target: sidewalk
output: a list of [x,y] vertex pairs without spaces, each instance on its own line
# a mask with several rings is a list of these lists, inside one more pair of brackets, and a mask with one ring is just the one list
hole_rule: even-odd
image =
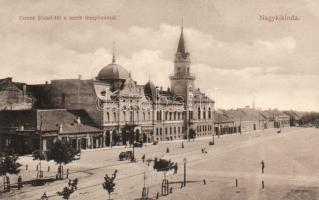
[[[236,133],[219,135],[219,137],[226,137],[239,135],[243,135],[256,133],[260,133],[260,132],[276,130],[276,128],[271,128],[267,129],[251,131],[248,131],[240,133]],[[107,150],[117,149],[120,149],[133,148],[128,146],[125,147],[125,145],[121,145],[119,146],[106,147],[91,149],[82,149],[83,152],[102,151]],[[168,144],[175,143],[188,142],[188,139],[177,139],[179,140],[162,141],[158,141],[158,144]],[[213,136],[211,135],[207,136],[206,136],[195,138],[194,141],[204,140],[208,140],[212,139]],[[152,144],[154,143],[145,143],[144,142],[143,147],[147,147],[151,146],[153,147],[157,146]],[[218,137],[218,135],[215,135],[215,137]],[[192,141],[193,141],[193,139],[189,140]],[[286,127],[285,129],[287,129]]]

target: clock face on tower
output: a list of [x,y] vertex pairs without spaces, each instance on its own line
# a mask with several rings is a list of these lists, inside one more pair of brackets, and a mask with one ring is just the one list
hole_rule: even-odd
[[183,88],[182,84],[178,83],[176,84],[175,84],[174,88],[174,92],[177,94],[183,94],[184,92],[183,93]]

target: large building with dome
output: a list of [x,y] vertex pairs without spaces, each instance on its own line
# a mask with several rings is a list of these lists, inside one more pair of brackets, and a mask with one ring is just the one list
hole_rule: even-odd
[[[173,75],[169,76],[170,88],[165,90],[161,87],[156,85],[150,80],[144,85],[139,85],[127,70],[117,62],[114,54],[111,63],[100,70],[95,79],[84,80],[80,77],[72,79],[53,80],[44,84],[22,86],[24,94],[29,98],[29,109],[18,109],[13,111],[15,116],[11,121],[7,120],[7,129],[1,128],[0,133],[15,130],[22,140],[16,141],[14,134],[0,141],[5,146],[15,143],[22,145],[27,149],[40,148],[44,150],[58,138],[71,141],[73,146],[78,149],[96,148],[117,145],[124,145],[136,141],[151,142],[184,139],[212,135],[214,131],[213,115],[214,111],[214,101],[195,87],[195,77],[191,72],[191,63],[190,54],[187,50],[184,38],[183,28],[182,27],[174,62]],[[6,112],[2,112],[0,117],[7,118]]]

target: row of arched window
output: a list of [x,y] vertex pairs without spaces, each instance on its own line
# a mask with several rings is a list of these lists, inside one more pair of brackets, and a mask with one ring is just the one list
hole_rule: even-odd
[[157,128],[156,129],[156,135],[158,135],[162,136],[164,132],[165,135],[180,134],[184,132],[184,127],[182,126],[175,126],[173,127]]
[[165,121],[172,120],[170,121],[183,120],[184,118],[184,113],[179,111],[172,112],[166,111],[157,111],[156,118],[158,120],[167,120]]
[[151,112],[149,111],[143,111],[141,117],[139,111],[127,110],[128,111],[112,112],[106,112],[106,121],[109,122],[114,122],[112,123],[118,122],[118,116],[120,113],[120,121],[122,122],[131,121],[129,122],[138,121],[150,121],[151,119]]
[[[106,115],[106,121],[109,122],[117,122],[118,120],[118,114],[122,113],[122,116],[120,116],[120,121],[131,121],[129,122],[136,121],[149,121],[152,119],[151,112],[149,111],[143,111],[141,116],[140,117],[140,112],[137,110],[124,110],[119,113],[115,111],[113,112],[107,112]],[[185,116],[184,112],[178,111],[171,112],[167,111],[161,111],[161,110],[156,112],[156,119],[159,121],[165,120],[167,121],[171,121],[184,120]],[[197,119],[212,119],[212,112],[211,108],[208,108],[208,112],[204,106],[203,110],[202,111],[200,107],[198,107],[197,114]],[[189,111],[189,118],[193,120],[193,111]]]
[[197,132],[201,132],[212,131],[212,125],[199,125],[201,126],[197,126]]
[[198,107],[197,112],[198,116],[197,117],[198,119],[202,119],[202,118],[204,119],[209,118],[207,119],[212,119],[212,112],[211,108],[208,108],[208,113],[205,107],[204,107],[202,111],[200,107]]

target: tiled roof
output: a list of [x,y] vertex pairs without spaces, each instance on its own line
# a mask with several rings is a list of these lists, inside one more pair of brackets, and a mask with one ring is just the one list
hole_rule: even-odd
[[289,115],[288,115],[283,112],[276,109],[274,110],[267,110],[263,112],[270,113],[268,114],[275,117],[279,117],[277,116],[282,117],[289,117]]
[[227,114],[221,113],[215,113],[214,116],[214,122],[217,123],[233,122],[235,120],[233,120],[226,115]]
[[236,121],[243,121],[247,120],[247,115],[243,112],[240,110],[227,110],[223,112],[225,113],[224,114],[230,118],[231,120]]
[[240,110],[246,114],[246,118],[251,121],[256,121],[265,120],[266,118],[265,116],[261,115],[259,111],[254,109],[242,109]]
[[[16,128],[24,125],[24,130],[31,130],[54,131],[58,131],[61,124],[62,126],[62,133],[82,133],[97,132],[101,132],[101,129],[98,128],[86,112],[82,110],[76,110],[54,109],[48,110],[37,110],[15,111],[4,111],[0,112],[0,127],[5,128]],[[76,122],[78,117],[80,117],[80,123]]]

